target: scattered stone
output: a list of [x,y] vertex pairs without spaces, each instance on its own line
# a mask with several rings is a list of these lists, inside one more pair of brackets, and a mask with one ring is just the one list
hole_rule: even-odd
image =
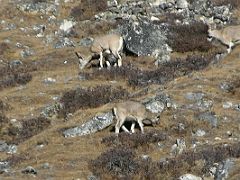
[[42,109],[41,115],[47,118],[54,118],[58,115],[59,111],[63,108],[63,105],[60,103],[54,103],[54,104],[46,106],[43,110]]
[[206,133],[204,130],[200,129],[199,129],[193,134],[196,136],[201,137],[205,135]]
[[164,103],[160,102],[161,101],[152,100],[151,101],[145,104],[146,108],[147,109],[153,113],[158,113],[158,114],[162,112],[163,112],[163,111],[165,107]]
[[20,60],[11,60],[9,64],[11,68],[12,67],[16,67],[21,65],[24,63]]
[[216,116],[217,115],[213,112],[202,112],[204,113],[200,113],[197,118],[199,119],[197,120],[205,121],[209,122],[212,126],[213,127],[217,127],[218,119]]
[[56,79],[49,77],[45,79],[44,79],[43,83],[44,81],[44,83],[49,85],[50,84],[56,83]]
[[44,163],[42,166],[43,169],[50,169],[50,167],[49,163]]
[[37,173],[37,171],[31,166],[27,166],[23,171],[22,169],[22,173],[27,174],[32,174],[36,175]]
[[184,95],[184,96],[187,100],[198,101],[203,99],[206,95],[204,93],[200,92],[194,92],[196,93],[193,92],[189,92]]
[[45,2],[31,3],[27,2],[29,3],[21,3],[17,4],[17,8],[21,11],[28,13],[36,14],[40,13],[38,14],[50,14],[57,15],[57,5],[55,4],[48,3],[47,1]]
[[85,38],[82,38],[79,43],[79,46],[85,46],[86,47],[92,45],[93,41],[93,38],[89,37]]
[[28,47],[25,48],[27,49],[25,49],[20,52],[22,58],[26,58],[26,57],[34,55],[35,53],[33,50]]
[[223,82],[221,83],[220,83],[219,87],[221,87],[219,88],[225,92],[229,92],[233,91],[234,87],[231,83],[227,82]]
[[93,175],[89,175],[87,178],[87,180],[101,180],[99,178]]
[[17,151],[17,146],[12,144],[10,145],[9,145],[4,141],[0,141],[0,152],[5,152],[11,154],[15,154]]
[[70,47],[75,47],[75,42],[66,37],[62,38],[60,38],[54,46],[54,48],[59,49],[59,48]]
[[176,6],[174,6],[178,9],[184,9],[188,8],[189,4],[188,4],[187,0],[176,0]]
[[202,180],[202,178],[198,176],[196,176],[192,174],[185,174],[181,176],[177,179],[182,180]]
[[0,173],[8,172],[10,168],[9,162],[5,161],[0,161]]
[[233,107],[233,103],[231,102],[224,102],[223,104],[223,108],[226,109],[228,109]]
[[69,35],[73,29],[73,27],[74,27],[76,23],[72,21],[69,21],[65,19],[64,20],[61,24],[59,29],[65,34],[63,35]]
[[195,110],[206,111],[210,110],[213,105],[213,101],[212,100],[202,99],[193,104],[183,105],[183,109],[184,108]]
[[68,129],[63,132],[64,137],[70,137],[81,136],[94,133],[107,127],[111,125],[113,121],[113,116],[112,112],[106,112],[108,113],[101,114],[94,117],[87,122],[85,123],[80,126]]
[[214,175],[214,179],[218,180],[227,179],[228,177],[229,171],[233,168],[234,164],[234,161],[230,159],[228,159],[222,162],[216,163],[215,162],[215,167],[214,165],[211,169],[210,167],[210,172]]
[[169,153],[173,156],[175,156],[181,154],[186,150],[186,146],[185,141],[184,139],[177,139],[175,144],[171,147],[171,152]]

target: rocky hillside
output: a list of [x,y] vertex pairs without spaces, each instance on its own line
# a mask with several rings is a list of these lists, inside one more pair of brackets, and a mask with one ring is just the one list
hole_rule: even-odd
[[[227,53],[227,47],[214,37],[210,42],[208,35],[209,24],[218,29],[240,24],[240,0],[234,0],[107,0],[0,0],[0,170],[0,179],[99,179],[180,179],[184,180],[213,179],[240,179],[240,73],[240,46],[235,46],[231,52]],[[111,110],[115,103],[127,100],[138,101],[145,105],[147,110],[161,116],[157,126],[153,127],[146,124],[144,127],[145,133],[141,134],[138,126],[135,134],[121,132],[117,137],[114,132],[115,120]],[[113,67],[117,59],[111,54],[104,54],[104,59],[112,64],[112,68],[99,68],[98,56],[83,69],[79,69],[79,61],[75,51],[89,57],[94,38],[113,33],[121,34],[124,40],[124,46],[121,54],[123,62],[123,67]],[[125,123],[126,128],[130,128],[131,124]]]

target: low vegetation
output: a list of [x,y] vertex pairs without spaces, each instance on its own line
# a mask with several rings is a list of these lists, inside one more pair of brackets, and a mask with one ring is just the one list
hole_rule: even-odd
[[209,51],[209,49],[213,48],[212,44],[208,41],[207,42],[208,29],[207,25],[204,24],[200,22],[195,22],[188,25],[170,25],[169,30],[170,31],[168,35],[168,44],[172,47],[174,51],[179,52],[185,52],[196,51],[205,52]]
[[182,154],[175,157],[170,157],[157,162],[148,157],[146,158],[139,157],[137,154],[137,150],[132,148],[127,148],[119,146],[106,151],[93,161],[89,162],[89,166],[94,174],[102,178],[112,178],[116,179],[123,178],[142,178],[146,179],[173,178],[177,178],[183,173],[181,172],[186,172],[201,176],[201,175],[210,176],[209,170],[213,165],[215,163],[221,163],[228,158],[239,158],[240,154],[240,148],[239,143],[235,143],[230,145],[223,145],[207,146],[203,148],[200,148],[196,151],[187,151]]
[[124,89],[122,87],[118,87],[114,88],[111,86],[98,86],[96,87],[85,88],[80,88],[73,90],[67,91],[69,92],[64,93],[60,100],[63,106],[59,113],[60,117],[66,117],[68,113],[73,113],[78,110],[81,109],[91,108],[95,108],[118,99],[126,99],[128,96],[128,92]]
[[191,55],[193,56],[189,56],[185,59],[179,59],[173,60],[164,64],[164,65],[159,66],[156,70],[148,71],[141,70],[137,68],[130,64],[124,66],[120,68],[103,69],[99,70],[95,70],[91,73],[80,73],[80,76],[84,76],[86,79],[91,80],[95,79],[118,80],[123,79],[127,80],[130,86],[144,86],[150,84],[163,84],[168,82],[172,80],[177,77],[186,75],[194,71],[202,70],[203,69],[208,66],[211,61],[213,58],[212,56],[206,57],[198,55]]
[[70,15],[71,16],[77,20],[80,21],[87,20],[91,19],[94,15],[107,9],[107,1],[103,0],[82,0],[80,4],[72,9]]

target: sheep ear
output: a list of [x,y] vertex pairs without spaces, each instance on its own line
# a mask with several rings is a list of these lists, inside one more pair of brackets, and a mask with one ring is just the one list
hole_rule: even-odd
[[143,122],[144,125],[152,125],[152,121],[149,119],[144,119]]

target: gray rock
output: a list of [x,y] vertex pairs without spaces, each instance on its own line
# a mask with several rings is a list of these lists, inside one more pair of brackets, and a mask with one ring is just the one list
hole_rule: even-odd
[[73,30],[73,26],[74,27],[76,23],[70,20],[64,20],[61,24],[59,28],[65,36],[71,34]]
[[93,175],[89,175],[87,178],[87,180],[99,180],[101,179]]
[[49,77],[45,79],[44,78],[43,83],[50,85],[48,84],[52,84],[56,83],[56,79]]
[[204,130],[200,129],[199,129],[193,134],[196,136],[201,137],[205,135],[206,133]]
[[224,102],[223,104],[223,108],[226,109],[228,109],[233,107],[233,103],[231,102]]
[[192,174],[185,174],[181,176],[177,179],[180,180],[202,180],[202,178],[198,176],[196,176]]
[[8,145],[5,141],[0,141],[0,152],[5,152],[11,154],[15,154],[17,151],[17,146],[13,144]]
[[133,21],[129,20],[123,25],[121,29],[124,36],[125,43],[126,47],[127,50],[139,56],[146,55],[151,56],[149,55],[156,56],[156,51],[157,53],[158,54],[166,54],[170,53],[166,51],[166,36],[167,28],[165,24],[154,24],[149,20],[141,18],[140,20],[140,17],[137,21]]
[[234,164],[234,161],[230,159],[228,159],[224,161],[219,163],[215,170],[214,179],[219,180],[227,179],[228,177],[229,171],[233,168]]
[[231,16],[230,9],[228,6],[216,6],[218,7],[214,7],[213,10],[213,15],[215,19],[218,19],[222,21],[229,21]]
[[231,92],[234,88],[233,84],[229,82],[221,82],[219,86],[220,89],[225,92]]
[[10,167],[9,162],[5,161],[0,161],[0,173],[7,172],[9,171]]
[[55,104],[48,105],[45,107],[44,108],[41,113],[41,115],[47,118],[53,118],[57,116],[59,112],[63,107],[64,106],[60,103],[53,103]]
[[205,111],[210,110],[210,109],[213,105],[213,101],[211,100],[203,99],[199,101],[197,101],[197,102],[193,104],[183,105],[182,108],[190,109],[195,110]]
[[171,151],[170,154],[174,156],[181,154],[186,150],[186,146],[185,141],[184,139],[177,139],[175,144],[171,147]]
[[149,102],[146,104],[145,103],[146,109],[147,109],[151,112],[154,113],[158,113],[158,114],[162,112],[163,112],[163,111],[165,107],[164,103],[160,101],[153,100]]
[[202,100],[204,96],[205,98],[206,95],[204,93],[200,92],[189,92],[184,95],[184,96],[187,100],[191,100],[195,101]]
[[42,163],[42,168],[45,169],[50,169],[50,167],[49,163],[44,163],[43,165]]
[[113,121],[113,116],[112,112],[108,112],[103,114],[102,114],[94,117],[87,122],[83,124],[80,126],[68,129],[63,132],[64,137],[70,137],[81,136],[94,133],[107,127],[111,125]]
[[213,127],[217,127],[218,119],[216,116],[217,115],[213,112],[202,112],[204,113],[200,113],[197,118],[198,120],[205,121],[209,122],[212,126]]
[[59,49],[59,48],[70,47],[75,47],[75,42],[66,37],[62,38],[60,38],[54,46],[54,48]]
[[32,166],[28,166],[20,172],[23,172],[21,173],[28,174],[32,174],[36,175],[37,173],[37,172]]
[[21,51],[20,53],[22,58],[26,58],[26,57],[34,55],[35,53],[33,50],[28,47],[27,48]]
[[188,0],[176,0],[176,6],[174,6],[178,9],[184,9],[188,8],[188,4],[189,5],[187,1]]
[[19,10],[24,12],[36,14],[36,13],[45,14],[50,14],[57,15],[57,8],[56,4],[47,3],[47,2],[31,3],[27,2],[29,3],[19,3],[17,6],[17,7]]
[[238,111],[240,111],[240,104],[234,104],[233,106],[233,110],[234,109]]
[[22,65],[24,63],[20,60],[11,60],[9,64],[11,66],[9,67],[14,67]]
[[86,38],[82,38],[78,44],[81,46],[85,46],[86,47],[92,45],[93,41],[93,38],[88,37]]

